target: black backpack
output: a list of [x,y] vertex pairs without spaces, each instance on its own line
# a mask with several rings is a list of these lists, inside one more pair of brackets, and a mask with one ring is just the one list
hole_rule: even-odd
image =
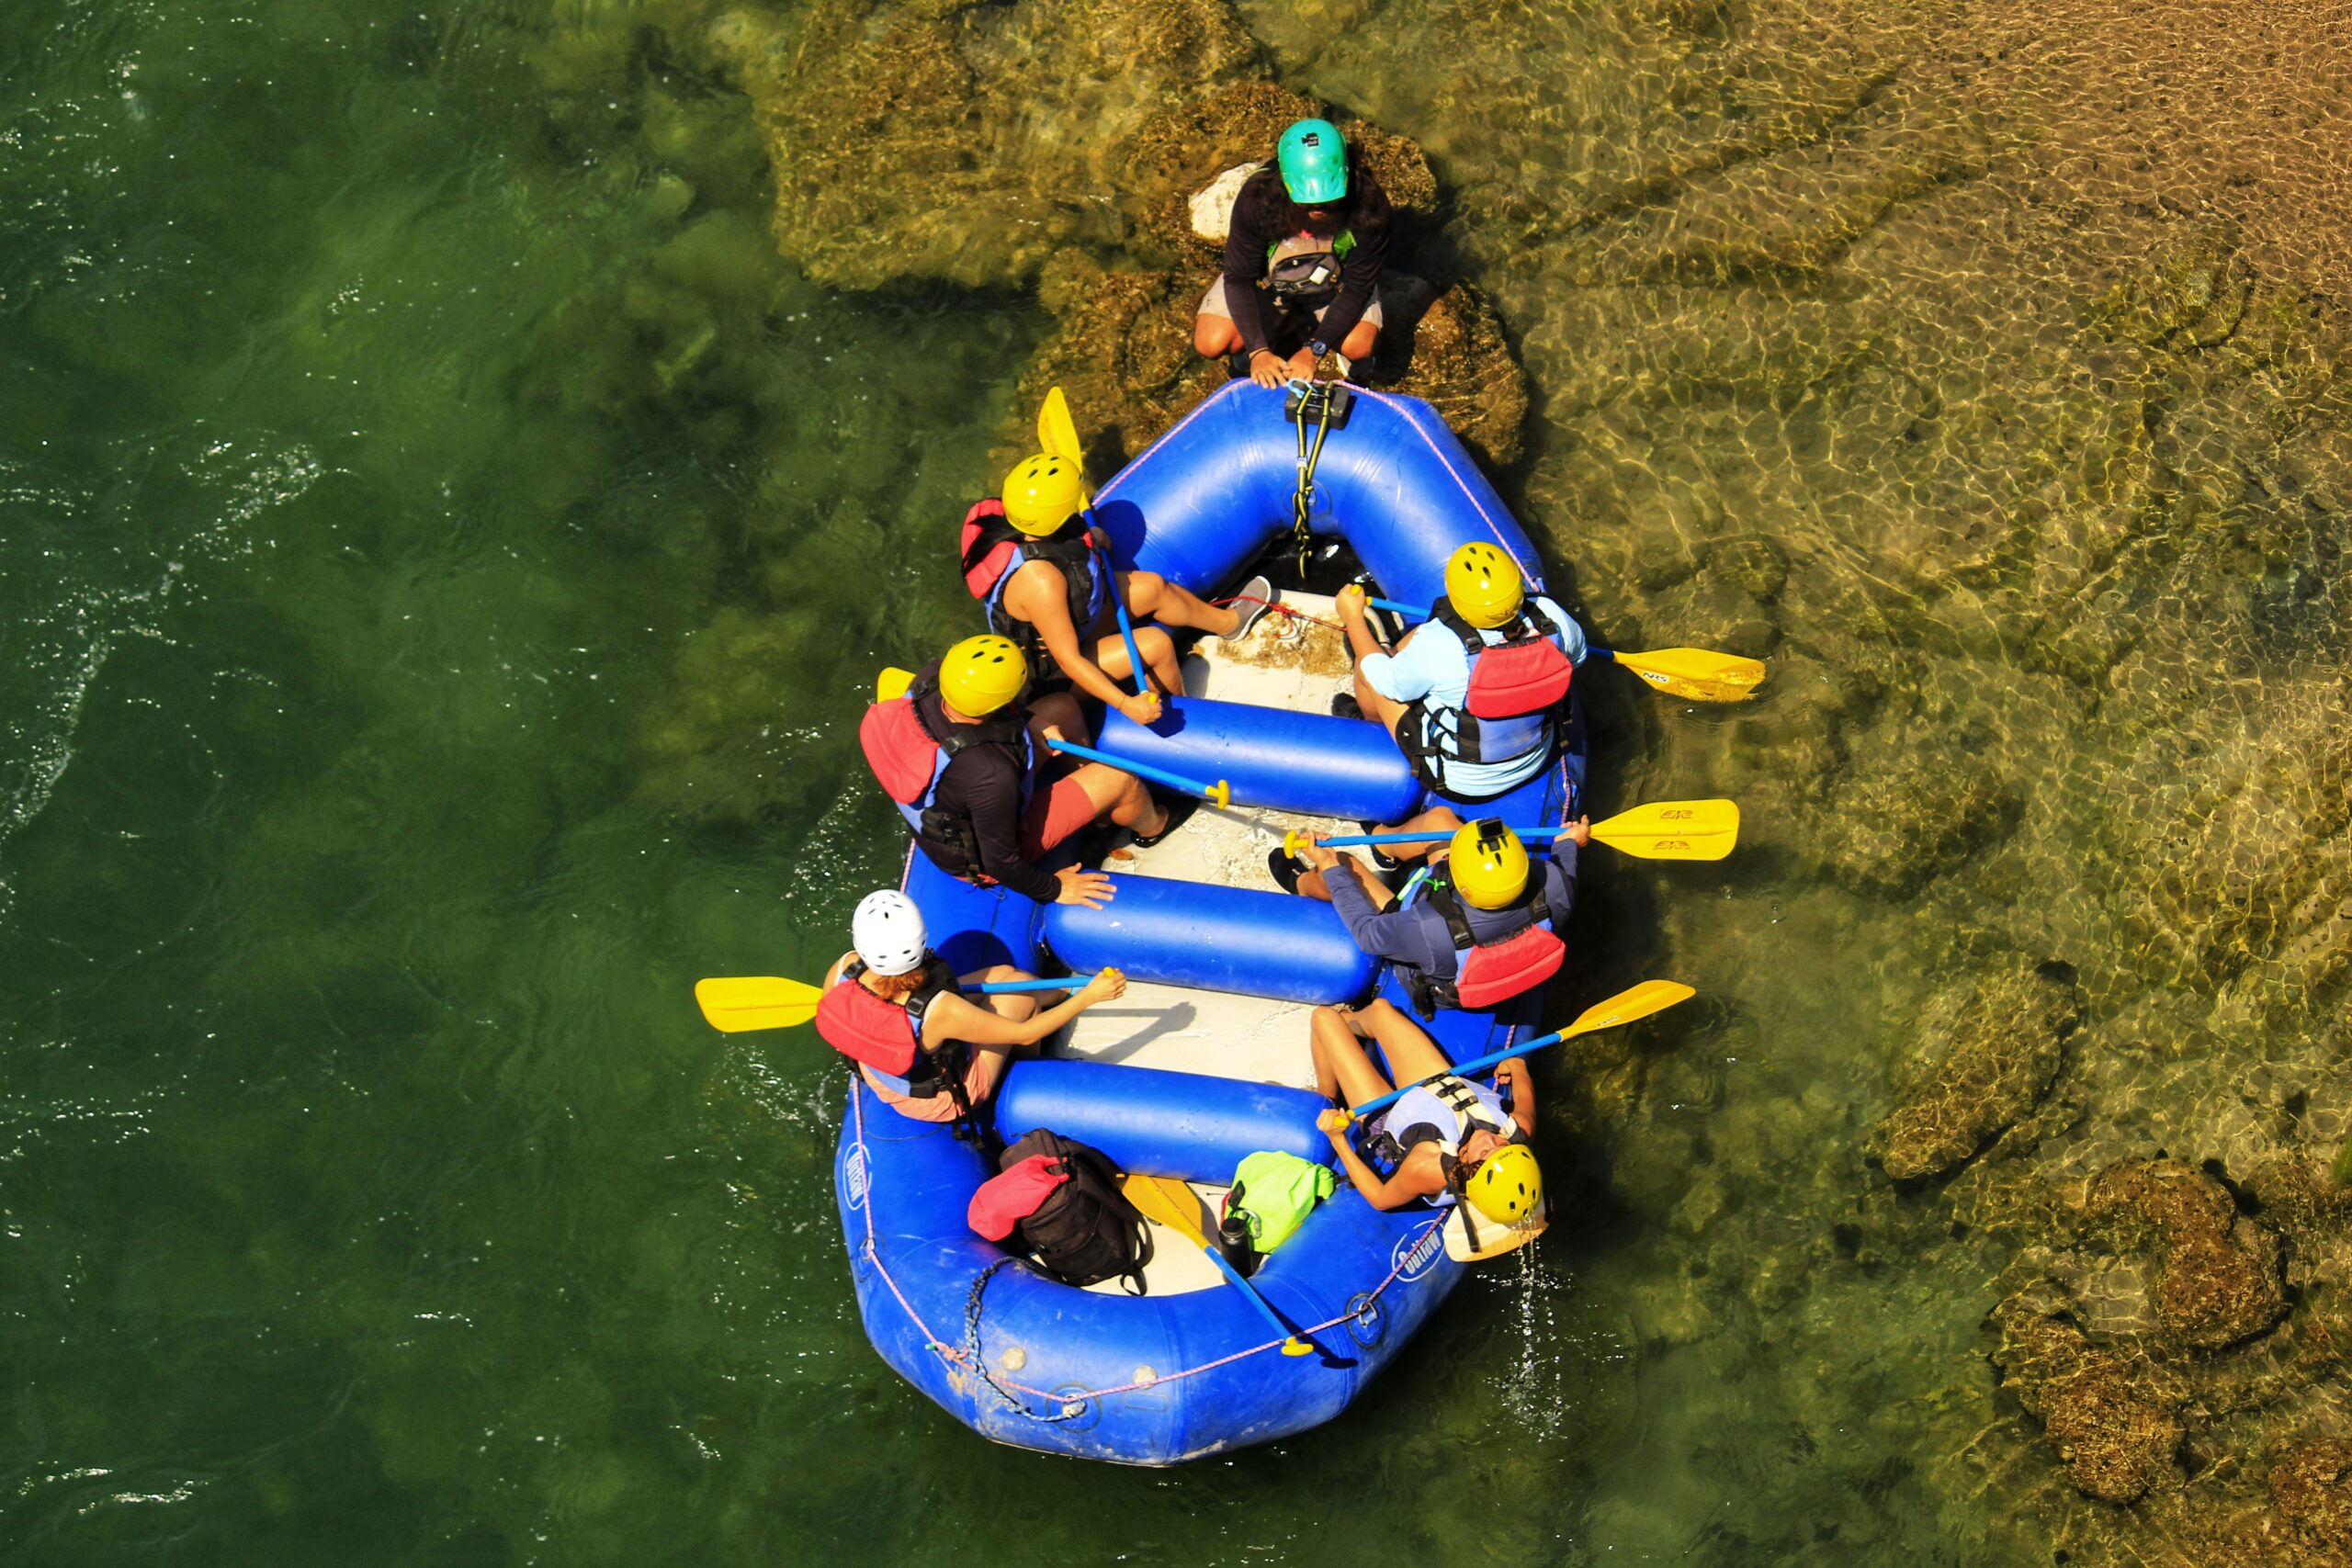
[[1008,1170],[1031,1156],[1047,1156],[1069,1179],[1055,1187],[1035,1210],[1016,1224],[1013,1240],[1051,1276],[1080,1287],[1116,1278],[1131,1295],[1146,1292],[1142,1274],[1153,1253],[1147,1223],[1120,1190],[1121,1174],[1102,1153],[1082,1143],[1043,1129],[1029,1133],[1007,1148],[999,1159],[1000,1170]]

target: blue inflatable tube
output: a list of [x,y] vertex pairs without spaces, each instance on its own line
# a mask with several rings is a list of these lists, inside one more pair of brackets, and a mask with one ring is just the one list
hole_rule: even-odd
[[1188,696],[1170,705],[1155,726],[1143,727],[1114,710],[1106,714],[1102,746],[1112,753],[1194,778],[1228,781],[1234,804],[1379,822],[1396,822],[1418,810],[1426,791],[1385,727],[1376,722]]
[[1018,1061],[1009,1070],[997,1096],[996,1123],[1006,1143],[1043,1127],[1092,1145],[1124,1168],[1217,1185],[1228,1184],[1243,1157],[1259,1151],[1286,1152],[1317,1163],[1333,1163],[1330,1143],[1314,1128],[1315,1116],[1329,1103],[1310,1090],[1193,1074],[1075,1060]]
[[1136,874],[1114,874],[1114,897],[1102,908],[1057,904],[1045,909],[1042,932],[1054,955],[1076,974],[1116,965],[1133,979],[1308,1003],[1336,1003],[1361,999],[1373,988],[1378,962],[1357,945],[1332,907],[1276,892],[1204,885]]
[[[1272,1310],[1313,1339],[1324,1354],[1286,1359],[1265,1324],[1231,1286],[1139,1298],[1064,1286],[969,1231],[965,1210],[989,1167],[947,1128],[899,1116],[853,1077],[836,1160],[836,1190],[861,1316],[877,1352],[924,1394],[986,1438],[1026,1449],[1131,1464],[1164,1465],[1288,1436],[1339,1416],[1426,1322],[1464,1272],[1444,1255],[1440,1213],[1417,1204],[1381,1213],[1343,1183],[1252,1280]],[[949,878],[911,852],[903,886],[923,911],[934,945],[963,973],[1000,963],[1043,973],[1116,964],[1136,978],[1312,1003],[1402,995],[1396,980],[1357,950],[1329,907],[1271,893],[1121,874],[1105,909],[1054,905]],[[1279,393],[1238,381],[1214,394],[1102,490],[1095,506],[1121,563],[1155,570],[1203,595],[1227,591],[1291,520],[1296,444]],[[1359,389],[1349,426],[1329,436],[1318,467],[1310,525],[1351,543],[1386,596],[1425,604],[1442,592],[1443,561],[1464,541],[1496,542],[1541,586],[1535,550],[1434,412],[1419,400]],[[1058,1059],[1018,1064],[1006,1075],[996,1114],[1008,1134],[1049,1124],[1148,1173],[1224,1183],[1242,1155],[1268,1147],[1327,1158],[1309,1092],[1194,1075]],[[1111,718],[1104,749],[1234,784],[1237,797],[1309,815],[1396,820],[1425,798],[1377,726],[1186,698],[1156,735]],[[1528,784],[1484,808],[1514,821],[1555,823],[1576,811],[1584,783],[1584,731],[1573,708],[1561,756]],[[1442,1011],[1426,1027],[1451,1059],[1466,1061],[1541,1032],[1536,998],[1488,1012]]]

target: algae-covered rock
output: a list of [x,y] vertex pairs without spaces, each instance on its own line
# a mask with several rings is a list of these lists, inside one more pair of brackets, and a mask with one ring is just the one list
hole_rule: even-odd
[[2039,1101],[2057,1075],[2063,1041],[2079,1021],[2079,1005],[2073,985],[2058,966],[2013,960],[1941,994],[1928,1010],[1903,1098],[1872,1136],[1884,1172],[1898,1180],[1941,1173],[1969,1158]]
[[2277,1239],[2267,1229],[2239,1215],[2230,1192],[2217,1179],[2178,1160],[2163,1159],[2122,1161],[2102,1172],[2091,1189],[2086,1213],[2116,1225],[2127,1236],[2151,1240],[2163,1255],[2154,1291],[2158,1318],[2164,1328],[2184,1345],[2201,1351],[2222,1349],[2268,1328],[2285,1310]]
[[2326,1437],[2303,1443],[2283,1453],[2271,1468],[2267,1485],[2274,1506],[2262,1529],[2266,1541],[2287,1568],[2340,1568],[2352,1562],[2352,1442]]
[[1126,150],[1147,126],[1259,74],[1259,47],[1224,0],[933,0],[916,6],[821,0],[797,28],[738,11],[712,33],[752,98],[769,143],[776,186],[775,237],[782,253],[822,284],[868,289],[914,276],[982,287],[1024,283],[1060,248],[1120,243],[1139,194],[1133,181],[1157,163],[1133,164]]
[[2186,1431],[2177,1413],[2179,1395],[2160,1379],[2110,1349],[2093,1344],[2064,1314],[2063,1307],[2047,1291],[2028,1290],[2004,1300],[1992,1315],[2001,1340],[1992,1355],[2002,1383],[2042,1425],[2078,1490],[2113,1504],[2134,1502],[2154,1489],[2177,1483],[2176,1456]]

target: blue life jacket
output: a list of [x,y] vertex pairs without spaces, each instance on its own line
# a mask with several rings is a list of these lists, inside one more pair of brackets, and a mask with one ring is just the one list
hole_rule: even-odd
[[1459,707],[1423,698],[1410,704],[1396,728],[1397,740],[1424,783],[1443,790],[1446,761],[1500,766],[1552,748],[1557,710],[1566,696],[1575,667],[1566,653],[1566,630],[1532,601],[1504,626],[1475,628],[1442,596],[1432,607],[1431,621],[1461,640],[1468,664],[1467,691]]
[[1046,560],[1058,569],[1064,577],[1069,612],[1074,628],[1082,637],[1107,608],[1115,587],[1108,545],[1095,530],[1072,518],[1052,535],[1040,537],[1021,533],[1006,520],[1001,501],[977,502],[968,512],[962,529],[962,567],[967,588],[983,604],[989,630],[1013,641],[1027,660],[1034,678],[1045,672],[1045,650],[1035,626],[1003,608],[1003,593],[1017,571],[1033,560]]

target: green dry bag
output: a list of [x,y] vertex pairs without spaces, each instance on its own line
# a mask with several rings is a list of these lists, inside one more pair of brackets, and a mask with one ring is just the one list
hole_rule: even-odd
[[1335,1177],[1329,1168],[1285,1152],[1258,1152],[1241,1160],[1223,1206],[1227,1225],[1237,1219],[1247,1227],[1250,1248],[1261,1254],[1272,1253],[1292,1235],[1316,1206],[1335,1190]]

